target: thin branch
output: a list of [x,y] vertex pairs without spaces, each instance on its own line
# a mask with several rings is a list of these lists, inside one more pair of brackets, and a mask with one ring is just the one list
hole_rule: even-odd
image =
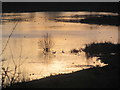
[[0,55],[1,56],[4,52],[7,46],[12,35],[18,23],[19,22],[17,22],[14,27],[10,34],[6,43]]
[[11,54],[12,60],[14,64],[15,67],[16,64],[14,60],[13,54],[9,43],[9,46]]

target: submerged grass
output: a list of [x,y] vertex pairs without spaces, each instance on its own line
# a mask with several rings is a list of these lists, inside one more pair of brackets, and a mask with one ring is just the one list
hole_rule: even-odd
[[43,52],[46,53],[51,52],[52,47],[53,49],[54,43],[51,38],[51,35],[47,33],[44,35],[43,36],[42,41],[41,39],[38,43],[38,46],[43,49]]
[[74,53],[78,53],[82,50],[78,49],[73,49],[69,52]]

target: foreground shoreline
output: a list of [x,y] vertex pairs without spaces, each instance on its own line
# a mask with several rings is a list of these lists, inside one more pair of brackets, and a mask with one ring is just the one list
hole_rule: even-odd
[[119,87],[118,82],[119,80],[118,75],[118,71],[116,70],[111,70],[109,66],[103,66],[105,67],[93,68],[84,70],[75,72],[70,74],[66,74],[60,75],[52,76],[45,78],[37,80],[35,80],[28,82],[15,84],[10,87],[7,88],[117,88]]
[[[89,69],[85,69],[80,71],[78,71],[68,74],[57,75],[48,77],[42,79],[34,80],[29,82],[19,83],[14,84],[7,88],[119,88],[119,57],[118,59],[120,52],[120,44],[104,43],[93,43],[89,45],[83,50],[88,53],[89,53],[90,57],[90,58],[96,56],[96,55],[100,57],[102,62],[104,62],[109,65],[107,65],[103,67],[94,67]],[[96,51],[94,52],[89,52],[95,49],[92,48],[95,47],[96,49]],[[108,49],[109,47],[109,50],[105,50]],[[113,53],[115,54],[110,54]]]

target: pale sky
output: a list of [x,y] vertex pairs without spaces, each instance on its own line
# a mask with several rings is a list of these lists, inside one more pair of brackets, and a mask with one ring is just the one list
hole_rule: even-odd
[[0,1],[5,2],[119,2],[119,0],[0,0]]

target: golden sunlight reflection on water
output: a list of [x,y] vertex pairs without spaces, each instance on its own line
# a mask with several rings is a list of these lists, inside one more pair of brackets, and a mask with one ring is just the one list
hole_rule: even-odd
[[[11,21],[8,20],[12,19],[19,19],[19,21],[18,25],[15,30],[3,55],[3,60],[4,58],[3,65],[5,67],[10,67],[12,70],[14,67],[13,59],[17,65],[21,64],[19,71],[20,72],[26,76],[26,78],[30,78],[31,80],[45,77],[46,76],[63,73],[69,73],[84,69],[91,68],[91,66],[97,66],[97,65],[101,67],[107,65],[102,62],[95,57],[89,60],[86,57],[84,52],[79,52],[81,53],[77,54],[70,53],[70,50],[76,48],[76,49],[80,49],[85,47],[85,44],[88,44],[94,42],[102,42],[109,41],[115,43],[119,42],[118,41],[118,27],[114,26],[104,25],[105,26],[99,25],[93,25],[78,23],[60,22],[56,22],[50,19],[59,16],[69,16],[78,14],[79,15],[84,15],[91,14],[88,12],[65,12],[57,13],[53,12],[51,13],[41,12],[37,12],[35,13],[5,13],[2,15],[8,15],[10,16],[3,17],[3,29],[2,27],[3,32],[2,37],[3,35],[3,47],[4,47],[8,37],[14,25],[15,20]],[[49,33],[54,44],[53,48],[51,49],[53,54],[44,55],[38,45],[39,40],[41,40],[43,35],[47,33]],[[91,13],[94,14],[110,14],[111,16],[111,13]]]

